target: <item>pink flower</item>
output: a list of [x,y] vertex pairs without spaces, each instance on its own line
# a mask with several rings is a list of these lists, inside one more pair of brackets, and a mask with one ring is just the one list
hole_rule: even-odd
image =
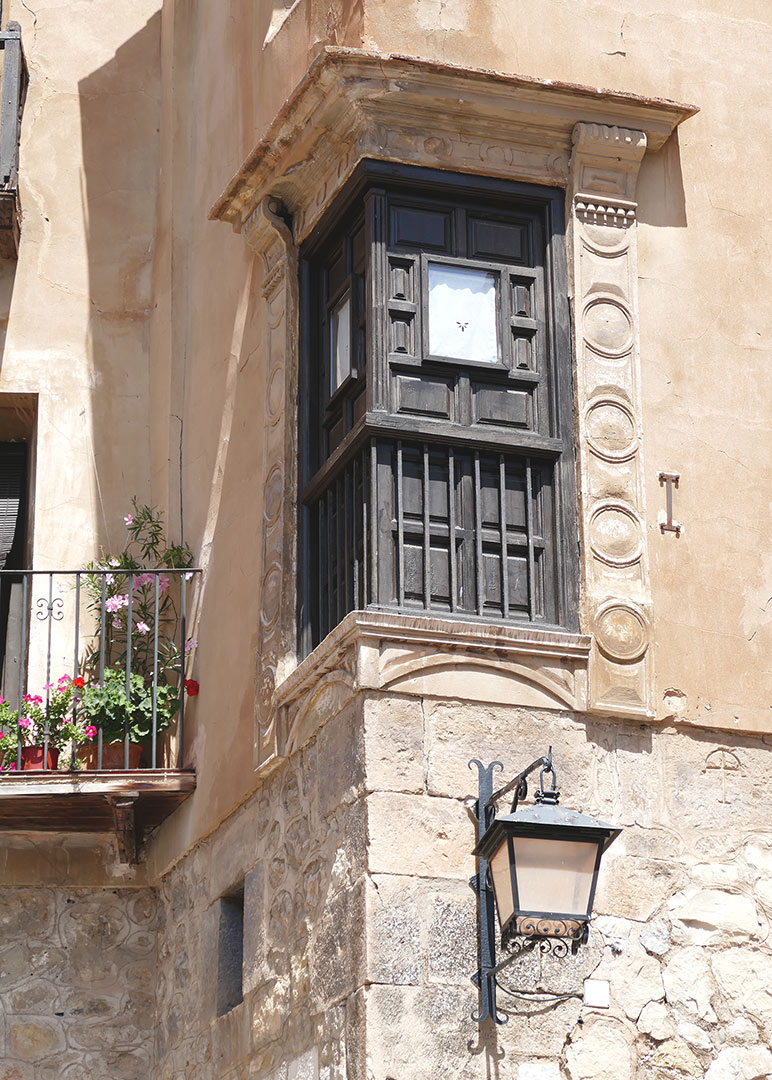
[[48,691],[49,690],[54,689],[54,688],[56,684],[52,683],[50,683],[44,685],[44,689]]
[[148,573],[143,573],[136,576],[133,580],[133,588],[138,589],[153,583],[155,575]]
[[23,699],[26,703],[30,703],[33,705],[42,705],[42,697],[38,695],[32,695],[26,694]]
[[127,527],[129,527],[133,524],[134,520],[132,514],[128,514],[124,516],[124,522]]
[[136,625],[136,629],[138,633],[143,634],[147,634],[150,630],[150,628],[146,622],[142,621],[138,621]]
[[184,574],[184,578],[187,582],[188,581],[193,577],[193,571],[189,571]]
[[20,718],[18,722],[18,726],[27,729],[31,728],[31,721],[29,717],[25,716]]
[[114,557],[113,557],[108,560],[108,565],[113,566],[111,567],[116,567],[120,566],[120,560]]
[[16,762],[11,762],[8,766],[8,770],[11,771],[16,771],[17,767]]
[[188,654],[195,649],[198,645],[198,641],[195,639],[189,639],[185,644],[184,650],[185,654]]
[[128,606],[129,600],[128,595],[117,595],[112,597],[108,597],[105,601],[105,611],[112,613],[118,611],[122,608]]
[[97,728],[93,725],[89,725],[85,727],[84,735],[89,739],[93,739],[97,734]]
[[170,581],[169,577],[165,575],[159,575],[159,583],[158,587],[160,593],[168,589]]
[[104,578],[106,585],[110,585],[114,584],[114,575],[110,574],[106,574]]

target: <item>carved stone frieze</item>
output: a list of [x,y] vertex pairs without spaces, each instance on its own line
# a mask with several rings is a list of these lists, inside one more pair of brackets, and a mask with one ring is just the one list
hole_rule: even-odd
[[643,131],[580,122],[575,128],[570,183],[569,255],[573,270],[577,395],[580,421],[579,440],[580,519],[583,543],[583,626],[594,635],[590,664],[590,710],[623,715],[647,716],[652,714],[652,682],[650,636],[650,603],[641,438],[640,364],[637,324],[637,261],[634,193],[638,170],[647,144]]

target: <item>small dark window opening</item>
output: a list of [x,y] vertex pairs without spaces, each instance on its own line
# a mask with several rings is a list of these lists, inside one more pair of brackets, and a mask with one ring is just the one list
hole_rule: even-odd
[[573,398],[562,190],[379,162],[363,162],[301,251],[302,338],[299,403],[299,652],[306,656],[351,610],[368,609],[574,629],[578,624],[578,556],[575,499]]
[[225,1014],[243,1001],[243,964],[244,890],[243,885],[238,890],[220,898],[220,909],[218,953],[218,978],[217,1011],[218,1017]]

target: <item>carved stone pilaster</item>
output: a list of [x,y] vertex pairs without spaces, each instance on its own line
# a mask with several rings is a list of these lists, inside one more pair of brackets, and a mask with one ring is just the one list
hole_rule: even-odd
[[590,662],[590,710],[618,715],[647,716],[652,714],[650,598],[641,438],[640,368],[637,304],[637,269],[635,184],[647,137],[640,131],[581,122],[574,127],[569,194],[569,251],[572,262],[579,431],[580,518],[583,549],[583,629],[594,635]]
[[281,729],[281,715],[275,704],[275,687],[285,678],[288,659],[294,656],[294,567],[290,564],[294,553],[295,513],[294,485],[296,445],[295,430],[297,313],[298,293],[297,250],[290,227],[281,215],[284,207],[270,196],[257,205],[246,227],[247,241],[264,262],[263,294],[266,304],[266,378],[262,421],[264,445],[263,454],[261,553],[262,580],[256,680],[257,691],[254,754],[255,769],[265,769],[279,761],[285,752],[286,735]]

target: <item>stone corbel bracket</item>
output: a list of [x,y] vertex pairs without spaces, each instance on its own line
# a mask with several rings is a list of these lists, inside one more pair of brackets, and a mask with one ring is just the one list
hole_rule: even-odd
[[635,184],[647,143],[644,131],[579,122],[574,129],[569,192],[569,252],[573,278],[575,359],[579,422],[579,482],[583,561],[583,626],[593,633],[593,646],[590,661],[590,710],[628,716],[652,716],[651,621],[641,434],[640,362],[638,328]]
[[[209,214],[243,233],[262,262],[267,310],[264,415],[263,521],[260,542],[263,572],[257,668],[255,766],[268,770],[302,742],[314,717],[338,704],[357,687],[446,694],[452,674],[449,657],[473,674],[478,699],[498,701],[506,684],[512,703],[638,716],[650,716],[649,598],[640,449],[635,233],[635,181],[644,150],[660,150],[677,125],[697,111],[695,107],[667,100],[339,47],[323,48]],[[294,672],[295,447],[298,319],[297,248],[326,211],[362,157],[565,187],[569,194],[569,253],[572,257],[576,321],[583,554],[582,656],[575,652],[577,634],[565,636],[563,659],[535,645],[530,629],[513,629],[494,644],[482,634],[457,640],[428,616],[420,620],[430,641],[397,619],[393,629],[412,635],[411,655],[400,656],[400,644],[379,645],[379,675],[364,676],[366,646],[343,647],[340,627]],[[302,706],[301,682],[319,708]],[[587,676],[590,634],[594,635],[589,686]]]

